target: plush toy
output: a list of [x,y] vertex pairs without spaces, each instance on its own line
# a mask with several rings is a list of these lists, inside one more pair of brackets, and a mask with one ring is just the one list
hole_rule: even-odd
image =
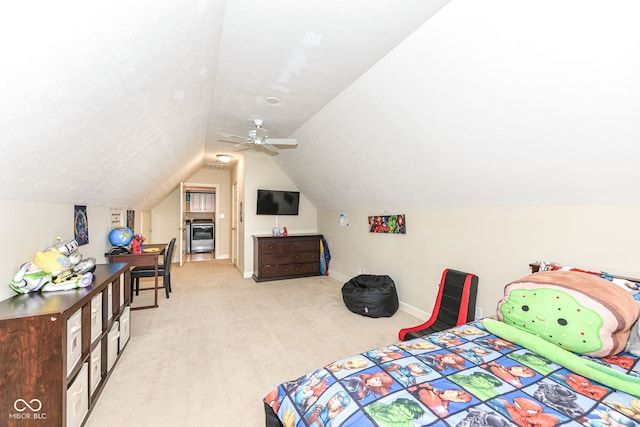
[[71,262],[68,257],[62,254],[58,249],[51,247],[44,251],[36,253],[33,263],[41,270],[52,275],[56,275],[70,269],[71,267]]
[[544,271],[527,276],[506,286],[505,296],[498,304],[498,319],[524,331],[534,334],[566,350],[597,357],[604,357],[616,354],[625,349],[631,328],[638,318],[640,311],[633,297],[626,291],[608,281],[591,274],[572,271]]
[[487,319],[482,321],[485,328],[493,334],[531,350],[552,361],[600,383],[640,397],[640,378],[620,372],[579,356],[581,354],[597,357],[605,357],[615,355],[624,349],[630,336],[630,330],[640,315],[640,310],[633,297],[621,287],[592,274],[574,271],[543,271],[525,277],[505,286],[505,296],[498,304],[497,316],[499,320]]
[[18,272],[9,284],[10,288],[16,292],[22,294],[39,291],[43,292],[69,290],[89,286],[93,279],[92,271],[95,270],[95,259],[91,258],[83,260],[76,241],[72,240],[65,242],[58,238],[58,244],[41,252],[37,252],[33,262],[26,262],[21,265]]

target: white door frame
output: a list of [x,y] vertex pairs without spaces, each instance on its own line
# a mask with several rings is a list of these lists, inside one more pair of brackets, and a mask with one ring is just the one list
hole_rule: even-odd
[[[215,213],[216,217],[214,217],[215,226],[214,230],[215,236],[214,234],[215,243],[214,256],[217,260],[217,257],[219,245],[218,246],[219,227],[218,216],[220,204],[219,203],[219,184],[199,183],[189,182],[181,183],[181,220],[184,215],[184,210],[183,206],[184,198],[184,189],[187,187],[191,187],[210,188],[214,190],[215,196]],[[185,225],[183,221],[183,227],[187,228],[186,227],[186,223]]]

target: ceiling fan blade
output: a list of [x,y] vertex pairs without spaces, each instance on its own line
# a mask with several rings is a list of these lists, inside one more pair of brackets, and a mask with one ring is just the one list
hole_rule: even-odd
[[280,146],[285,147],[297,146],[298,143],[296,139],[286,139],[268,138],[268,143],[275,146],[280,147]]
[[243,143],[247,142],[247,138],[246,137],[228,134],[222,133],[217,133],[217,139],[222,142],[239,143]]
[[260,144],[255,144],[258,146],[264,149],[269,152],[274,153],[278,153],[278,148],[274,146],[269,142],[263,142]]

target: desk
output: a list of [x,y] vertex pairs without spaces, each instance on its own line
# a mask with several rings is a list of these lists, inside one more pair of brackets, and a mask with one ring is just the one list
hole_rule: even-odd
[[[165,253],[167,244],[145,244],[143,248],[147,249],[156,248],[160,250],[153,252],[143,252],[139,254],[122,254],[112,255],[104,254],[110,263],[123,262],[127,262],[131,267],[153,265],[155,268],[154,303],[153,305],[138,307],[131,307],[132,310],[151,308],[158,307],[158,258]],[[129,282],[128,287],[132,286]]]

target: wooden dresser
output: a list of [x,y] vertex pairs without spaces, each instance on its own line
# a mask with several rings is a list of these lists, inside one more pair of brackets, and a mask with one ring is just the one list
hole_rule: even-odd
[[75,290],[17,295],[0,303],[0,425],[20,427],[32,426],[45,427],[78,427],[83,423],[103,390],[115,364],[130,335],[130,276],[128,263],[96,265],[92,286]]
[[270,235],[260,236],[254,236],[254,269],[253,280],[260,281],[276,280],[320,275],[320,242],[323,236],[318,234],[309,234],[305,235],[294,235],[274,237]]

